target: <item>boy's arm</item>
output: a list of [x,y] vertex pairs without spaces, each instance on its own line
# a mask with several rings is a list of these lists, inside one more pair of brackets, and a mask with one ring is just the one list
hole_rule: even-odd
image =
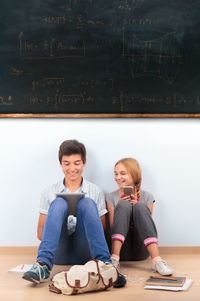
[[38,223],[37,232],[37,236],[39,240],[42,240],[42,237],[43,227],[47,217],[47,215],[45,214],[40,213]]
[[110,229],[112,229],[114,220],[114,208],[109,202],[105,202],[107,203],[107,207],[109,216]]

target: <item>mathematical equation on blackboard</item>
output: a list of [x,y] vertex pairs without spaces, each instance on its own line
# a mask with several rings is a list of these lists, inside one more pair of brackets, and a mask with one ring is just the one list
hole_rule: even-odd
[[198,50],[200,34],[195,31],[199,20],[197,12],[200,5],[197,0],[191,5],[185,0],[174,3],[163,0],[161,5],[159,0],[118,0],[114,1],[80,0],[40,1],[32,2],[28,0],[18,4],[6,5],[1,13],[2,20],[7,23],[2,32],[0,49],[1,53],[0,64],[2,75],[0,79],[0,113],[20,112],[65,113],[77,112],[134,113],[153,113],[196,112],[200,111],[200,90],[199,86],[200,74],[200,64]]

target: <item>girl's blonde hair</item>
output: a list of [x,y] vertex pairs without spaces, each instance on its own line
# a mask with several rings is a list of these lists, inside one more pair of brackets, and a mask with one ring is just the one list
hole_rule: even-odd
[[137,198],[140,198],[141,192],[141,187],[142,175],[140,166],[137,160],[133,158],[123,158],[116,162],[115,167],[120,163],[123,164],[126,169],[130,174],[135,186],[135,187]]

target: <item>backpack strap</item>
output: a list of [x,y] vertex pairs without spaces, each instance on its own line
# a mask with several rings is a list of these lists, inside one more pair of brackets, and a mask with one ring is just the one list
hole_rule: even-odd
[[56,287],[55,287],[53,283],[50,283],[49,286],[49,291],[59,294],[62,294],[62,291]]

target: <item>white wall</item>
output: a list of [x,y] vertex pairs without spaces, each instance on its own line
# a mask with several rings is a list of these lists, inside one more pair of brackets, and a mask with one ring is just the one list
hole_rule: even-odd
[[143,188],[152,192],[157,200],[154,211],[154,218],[159,234],[159,241],[161,246],[193,246],[200,245],[199,232],[200,193],[199,184],[200,160],[200,119],[38,119],[0,119],[0,135],[1,139],[0,150],[0,246],[19,245],[37,245],[36,231],[40,193],[46,186],[60,180],[62,176],[57,157],[58,147],[63,140],[75,138],[84,143],[87,147],[88,157],[85,175],[90,180],[98,184],[107,192],[117,188],[113,179],[113,165],[118,159],[128,156],[134,157],[140,162],[143,173]]

